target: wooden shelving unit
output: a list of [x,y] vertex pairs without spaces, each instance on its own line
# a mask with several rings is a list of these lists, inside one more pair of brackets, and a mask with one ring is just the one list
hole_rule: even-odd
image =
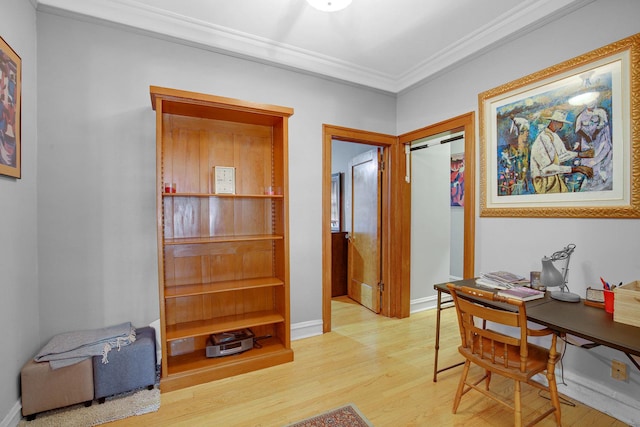
[[[288,119],[294,112],[290,108],[254,103],[209,95],[152,86],[150,90],[152,107],[156,111],[158,256],[162,354],[161,390],[167,391],[259,369],[294,360],[290,344],[288,205]],[[239,330],[249,327],[258,339],[259,346],[242,353],[212,358],[206,356],[207,340],[211,334]],[[215,166],[235,169],[234,194],[214,194],[214,170]],[[175,192],[165,192],[165,183],[175,184]]]

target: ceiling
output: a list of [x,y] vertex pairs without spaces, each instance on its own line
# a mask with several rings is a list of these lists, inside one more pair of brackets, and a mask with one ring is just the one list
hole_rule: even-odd
[[201,48],[323,76],[392,93],[398,93],[439,74],[486,49],[514,38],[589,3],[594,0],[354,0],[347,9],[331,13],[316,11],[304,0],[34,0],[39,11],[108,22]]

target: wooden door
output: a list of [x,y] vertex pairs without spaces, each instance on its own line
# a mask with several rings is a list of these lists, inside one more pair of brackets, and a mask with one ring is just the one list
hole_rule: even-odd
[[381,180],[380,160],[381,152],[377,149],[373,149],[357,156],[351,160],[350,164],[352,188],[351,195],[351,231],[349,236],[348,255],[348,293],[349,297],[376,313],[380,313],[381,285]]

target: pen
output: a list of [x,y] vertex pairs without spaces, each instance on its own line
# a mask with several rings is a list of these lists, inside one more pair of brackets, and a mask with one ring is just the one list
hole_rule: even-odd
[[602,281],[603,286],[606,290],[610,290],[609,284],[601,277],[600,276],[601,283]]

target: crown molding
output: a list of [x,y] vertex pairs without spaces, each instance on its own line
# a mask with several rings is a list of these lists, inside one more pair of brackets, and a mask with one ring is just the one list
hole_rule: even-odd
[[498,17],[475,32],[438,52],[403,74],[395,76],[335,58],[231,29],[143,4],[133,0],[37,0],[37,10],[44,12],[119,25],[160,38],[174,41],[221,53],[363,86],[390,93],[395,94],[414,86],[479,53],[498,43],[506,41],[534,28],[590,3],[595,0],[535,0],[523,1],[522,7],[515,13],[511,11]]
[[417,85],[439,74],[449,68],[466,60],[470,60],[486,50],[499,44],[505,43],[561,17],[596,0],[532,0],[522,2],[520,9],[503,14],[451,45],[446,47],[396,78],[396,91],[400,92]]

